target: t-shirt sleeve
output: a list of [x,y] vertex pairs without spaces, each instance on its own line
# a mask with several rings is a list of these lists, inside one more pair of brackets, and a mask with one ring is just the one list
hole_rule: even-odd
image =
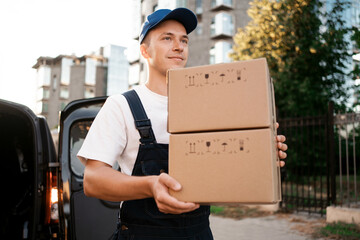
[[115,97],[109,97],[106,101],[93,122],[81,148],[77,155],[81,162],[85,164],[88,159],[98,160],[113,166],[122,153],[126,145],[127,140],[126,131],[126,127],[123,113],[119,99],[115,99]]

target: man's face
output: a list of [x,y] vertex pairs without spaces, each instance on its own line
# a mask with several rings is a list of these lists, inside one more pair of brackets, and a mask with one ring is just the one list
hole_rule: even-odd
[[184,26],[180,23],[174,20],[167,20],[149,32],[144,41],[146,50],[148,54],[148,58],[150,71],[153,70],[157,71],[165,76],[168,69],[181,68],[185,67],[187,61],[188,53],[188,37]]

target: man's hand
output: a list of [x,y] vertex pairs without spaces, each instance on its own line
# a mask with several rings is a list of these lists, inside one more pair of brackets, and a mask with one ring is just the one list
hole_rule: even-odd
[[152,187],[153,196],[155,200],[160,211],[164,213],[178,214],[192,211],[199,208],[199,204],[179,201],[175,198],[169,195],[169,189],[176,191],[181,191],[181,185],[173,178],[165,173],[163,173],[156,177]]
[[[286,137],[283,135],[278,135],[276,138],[277,142],[278,154],[280,159],[284,159],[288,156],[287,155],[285,152],[288,148],[288,147],[284,142],[286,141]],[[280,161],[280,167],[282,167],[286,164],[285,163],[284,161]],[[276,125],[277,129],[279,126],[279,125],[277,122]]]

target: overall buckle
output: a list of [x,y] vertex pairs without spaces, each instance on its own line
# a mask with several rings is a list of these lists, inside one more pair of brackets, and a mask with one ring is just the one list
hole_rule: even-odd
[[149,119],[146,119],[142,120],[136,120],[135,123],[136,127],[139,132],[141,139],[140,137],[140,142],[143,144],[149,143],[153,143],[155,142],[155,138],[151,127],[151,122]]
[[151,126],[144,126],[142,127],[138,127],[138,130],[140,134],[141,138],[145,138],[145,139],[149,138],[151,134],[150,135],[150,130]]

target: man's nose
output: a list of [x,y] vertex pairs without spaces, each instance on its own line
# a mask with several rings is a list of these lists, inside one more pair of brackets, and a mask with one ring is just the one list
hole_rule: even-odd
[[180,40],[176,40],[174,41],[173,42],[173,50],[176,51],[180,51],[182,52],[184,48],[184,47]]

